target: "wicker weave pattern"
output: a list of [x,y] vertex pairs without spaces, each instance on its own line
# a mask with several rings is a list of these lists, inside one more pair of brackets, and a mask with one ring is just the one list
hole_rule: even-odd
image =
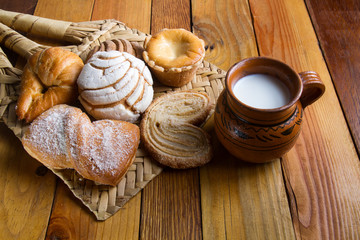
[[[104,220],[116,213],[126,202],[140,191],[150,181],[159,174],[164,168],[152,160],[140,147],[136,154],[136,158],[126,175],[116,187],[97,185],[92,181],[84,179],[75,171],[71,169],[63,170],[52,170],[55,174],[63,180],[73,193],[79,199],[94,213],[98,220]],[[146,36],[147,35],[135,29],[131,29],[127,27],[122,23],[114,20],[97,21],[80,23],[64,23],[69,26],[66,31],[62,39],[77,44],[63,47],[76,53],[84,60],[91,48],[109,39],[119,38],[128,40],[135,45],[141,47]],[[13,67],[0,47],[0,118],[14,133],[20,139],[27,126],[22,121],[18,121],[16,117],[15,110],[16,101],[18,96],[19,81],[22,71]],[[185,86],[178,88],[167,87],[160,84],[155,81],[154,89],[155,93],[155,97],[168,92],[180,90],[190,90],[206,92],[210,97],[213,104],[217,99],[224,87],[225,72],[210,63],[203,61],[194,79]],[[33,42],[4,25],[0,25],[0,28],[5,26],[7,30],[21,42],[26,45],[27,53],[22,46],[9,42],[5,42],[5,46],[15,51],[26,58],[29,57],[29,48],[33,52],[37,49],[45,48],[46,47]],[[46,19],[41,21],[46,23]],[[15,14],[18,18],[22,17]],[[2,16],[0,12],[0,19]]]

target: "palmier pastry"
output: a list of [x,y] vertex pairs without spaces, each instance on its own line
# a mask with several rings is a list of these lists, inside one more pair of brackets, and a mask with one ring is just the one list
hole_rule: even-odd
[[200,128],[196,126],[202,123],[208,115],[212,107],[209,101],[209,96],[205,93],[194,92],[188,91],[178,91],[163,95],[155,99],[146,111],[140,125],[141,135],[141,141],[146,149],[153,158],[162,164],[174,168],[190,168],[203,165],[211,160],[212,154],[212,147],[207,133]]
[[103,120],[91,122],[87,115],[78,108],[72,107],[64,104],[60,104],[46,111],[33,121],[25,133],[22,139],[23,146],[28,153],[47,167],[51,169],[60,169],[69,168],[74,169],[83,177],[94,181],[101,184],[112,185],[117,185],[125,174],[133,162],[140,139],[139,127],[133,124],[127,122],[114,120]]
[[73,102],[78,96],[76,84],[76,80],[82,69],[84,64],[80,57],[69,51],[57,47],[53,47],[45,50],[39,51],[30,57],[24,69],[21,79],[21,86],[19,98],[17,104],[16,112],[19,119],[25,119],[26,122],[30,122],[46,110],[57,104]]
[[131,42],[125,39],[111,39],[100,43],[100,45],[96,46],[91,50],[87,56],[87,61],[86,59],[85,64],[96,52],[103,51],[114,51],[126,52],[136,57],[141,59],[142,57],[143,48],[139,43],[135,42]]
[[150,104],[153,98],[153,82],[151,74],[143,61],[125,52],[113,51],[107,52],[97,52],[92,57],[85,65],[77,81],[80,95],[79,100],[89,114],[98,119],[114,119],[135,122]]
[[159,81],[164,84],[173,87],[180,87],[186,84],[195,77],[197,68],[201,63],[205,55],[204,41],[185,29],[165,29],[152,36],[148,36],[145,40],[144,45],[143,59],[147,64],[152,72]]

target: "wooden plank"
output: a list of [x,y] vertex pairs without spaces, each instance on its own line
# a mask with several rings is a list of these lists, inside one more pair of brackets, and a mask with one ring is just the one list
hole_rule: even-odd
[[75,199],[72,193],[66,185],[60,180],[58,180],[58,187],[56,193],[56,197],[54,202],[54,206],[50,221],[46,239],[101,239],[105,240],[110,239],[136,239],[138,236],[140,215],[139,212],[139,207],[141,203],[141,195],[138,195],[130,200],[127,204],[114,215],[105,221],[97,221],[95,217],[89,211],[78,199]]
[[339,97],[353,137],[355,141],[358,153],[360,152],[360,123],[359,119],[360,113],[360,86],[357,82],[360,77],[360,67],[358,59],[360,58],[360,50],[358,46],[360,46],[360,27],[359,23],[360,13],[360,1],[346,0],[347,1],[315,0],[305,0],[325,58]]
[[114,1],[100,0],[96,0],[92,16],[92,20],[100,20],[106,18],[113,18],[125,23],[128,27],[137,29],[143,32],[148,33],[150,32],[151,4],[151,0],[135,1]]
[[25,0],[27,1],[19,0],[3,0],[1,3],[0,8],[4,10],[11,11],[19,12],[20,13],[33,14],[37,3],[37,0]]
[[[54,175],[26,153],[23,148],[20,142],[5,124],[0,123],[0,179],[1,183],[0,192],[0,215],[3,219],[0,222],[1,239],[44,239],[50,213],[55,190],[55,179]],[[1,3],[1,9],[12,11],[16,11],[22,13],[32,14],[35,8],[37,1],[33,0],[25,1],[11,0],[6,0]],[[3,47],[3,49],[14,66],[16,62],[17,55]]]
[[[178,170],[165,169],[162,173],[149,183],[143,191],[140,236],[141,239],[201,239],[202,235],[201,226],[201,211],[199,198],[200,194],[198,169]],[[182,28],[190,30],[190,2],[185,0],[178,1],[174,0],[169,1],[165,0],[154,0],[152,6],[151,33],[155,33],[164,28]]]
[[182,171],[176,170],[167,169],[154,179],[143,189],[142,210],[141,214],[140,239],[202,239],[200,202],[199,201],[200,195],[197,169],[183,170]]
[[212,0],[208,1],[192,0],[192,18],[194,33],[205,40],[207,49],[205,59],[210,62],[223,69],[227,70],[230,66],[244,58],[258,55],[251,18],[247,1],[228,1],[224,2]]
[[229,155],[224,148],[218,147],[217,156],[209,165],[201,169],[200,173],[201,185],[202,218],[204,239],[295,239],[288,203],[283,181],[280,162],[279,160],[272,163],[255,165],[242,162]]
[[152,6],[151,29],[151,33],[154,34],[164,28],[183,28],[189,30],[191,30],[190,6],[190,0],[170,0],[166,1],[158,0],[154,0]]
[[1,218],[0,225],[1,239],[44,239],[55,190],[55,177],[45,168],[38,162],[27,154],[23,148],[20,141],[15,136],[11,130],[10,130],[1,122],[0,127],[0,214]]
[[[230,156],[228,152],[222,148],[215,138],[216,154],[215,158],[212,162],[201,169],[200,174],[203,231],[204,239],[291,239],[295,238],[279,160],[266,164],[253,165],[244,163]],[[206,6],[202,0],[192,2],[194,29],[207,40],[207,45],[212,47],[207,50],[207,60],[216,64],[226,70],[233,64],[243,58],[257,55],[257,50],[250,12],[247,1],[206,1]]]
[[[139,232],[141,198],[141,194],[138,194],[113,216],[105,221],[101,222],[97,221],[90,211],[77,199],[76,199],[68,189],[66,185],[59,180],[56,196],[47,234],[47,239],[137,239]],[[80,21],[85,21],[99,19],[106,19],[117,18],[117,16],[125,16],[130,19],[117,19],[129,23],[131,19],[138,18],[140,23],[149,21],[141,21],[136,10],[127,8],[128,13],[123,15],[124,8],[117,8],[117,11],[110,12],[104,11],[111,6],[118,4],[118,1],[96,1],[95,3],[91,0],[86,3],[87,6],[83,6],[82,9],[87,9],[91,6],[94,6],[94,13],[92,18],[92,11],[86,10],[87,15],[80,19],[75,16],[76,12],[71,11],[70,16],[58,16],[59,19],[66,19],[72,21],[71,16]],[[41,11],[45,11],[47,15],[59,8],[65,8],[72,5],[65,5],[61,2],[57,2],[56,5],[47,5]],[[146,12],[142,17],[150,16],[151,9],[149,7]],[[143,1],[134,1],[135,6],[139,6]],[[150,24],[148,23],[143,29],[147,28],[148,33]],[[76,5],[76,0],[71,2]],[[60,12],[66,12],[64,9]],[[41,14],[40,10],[37,12]]]
[[52,0],[38,0],[38,2],[35,10],[34,15],[43,17],[48,18],[67,21],[75,22],[86,21],[90,20],[94,2],[94,0],[75,0],[77,1],[69,0],[64,0],[60,1]]
[[296,145],[284,158],[282,162],[297,239],[358,239],[360,235],[359,221],[360,217],[360,166],[358,157],[343,115],[330,77],[311,24],[305,4],[300,0],[286,0],[268,1],[250,0],[256,34],[259,44],[260,54],[280,59],[292,66],[298,71],[313,70],[319,73],[326,86],[326,92],[320,100],[306,109],[303,124],[303,131]]

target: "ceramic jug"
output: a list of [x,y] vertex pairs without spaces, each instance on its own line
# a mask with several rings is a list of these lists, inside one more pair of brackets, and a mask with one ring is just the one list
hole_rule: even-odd
[[[280,157],[290,150],[294,145],[300,133],[304,111],[305,107],[311,104],[321,97],[325,90],[325,86],[320,79],[319,75],[315,72],[310,71],[298,73],[294,71],[291,67],[278,60],[265,57],[255,57],[245,59],[235,64],[228,70],[225,81],[225,88],[217,100],[214,116],[214,124],[216,135],[224,147],[233,155],[239,159],[250,162],[259,163],[268,162]],[[279,80],[289,90],[289,101],[284,105],[273,108],[261,108],[252,106],[239,99],[234,91],[234,86],[238,80],[252,74],[262,74],[274,77]]]

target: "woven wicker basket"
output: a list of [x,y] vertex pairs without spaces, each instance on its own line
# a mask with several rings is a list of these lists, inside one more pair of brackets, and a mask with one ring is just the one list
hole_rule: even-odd
[[[45,38],[54,39],[73,44],[62,47],[76,53],[84,60],[91,49],[102,42],[111,39],[125,39],[141,47],[147,35],[135,29],[128,28],[121,22],[114,20],[109,20],[75,23],[54,20],[18,13],[0,10],[0,41],[7,47],[21,56],[27,58],[37,51],[49,47],[37,43],[21,35],[18,31]],[[163,167],[159,165],[146,154],[142,149],[138,149],[135,160],[126,175],[116,187],[97,185],[92,181],[84,179],[71,169],[63,170],[51,170],[66,183],[75,196],[81,200],[95,215],[98,220],[104,220],[116,213],[127,201],[139,192],[142,188],[162,171]],[[15,112],[15,107],[18,95],[20,79],[22,71],[13,67],[0,47],[0,118],[14,133],[20,140],[27,126],[24,122],[17,119]],[[194,79],[186,85],[180,88],[172,88],[164,86],[155,82],[154,87],[155,97],[168,92],[180,90],[190,90],[206,92],[214,104],[224,87],[225,72],[210,63],[203,61]]]

